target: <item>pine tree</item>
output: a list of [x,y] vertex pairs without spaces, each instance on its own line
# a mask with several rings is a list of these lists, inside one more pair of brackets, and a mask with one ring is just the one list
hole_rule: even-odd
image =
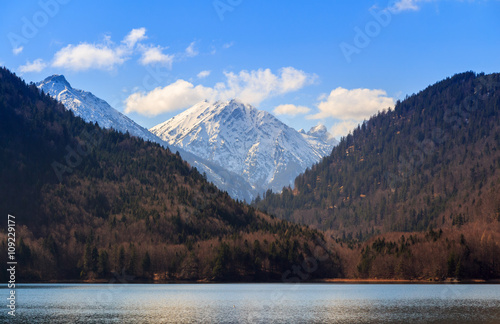
[[141,261],[142,270],[145,274],[149,273],[149,272],[151,268],[151,261],[150,256],[148,252],[147,251],[143,258],[142,263]]

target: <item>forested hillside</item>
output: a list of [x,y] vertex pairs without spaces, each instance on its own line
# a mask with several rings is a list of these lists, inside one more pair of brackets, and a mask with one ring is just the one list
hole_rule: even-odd
[[[210,183],[196,170],[183,161],[178,154],[174,154],[156,144],[87,123],[38,90],[34,84],[28,85],[6,69],[0,69],[0,211],[6,221],[8,213],[15,216],[16,226],[18,273],[19,282],[46,280],[109,279],[113,272],[145,280],[280,280],[283,272],[312,255],[315,241],[323,237],[320,232],[272,218],[240,202],[233,200]],[[340,270],[337,258],[327,253],[328,259],[312,277],[338,276]],[[0,240],[3,251],[7,251],[6,233],[1,233]],[[3,271],[0,279],[5,280],[7,272]],[[2,253],[1,259],[4,263],[7,253]]]
[[[34,84],[28,85],[6,69],[0,69],[0,214],[14,214],[16,223],[16,253],[18,281],[110,280],[171,281],[187,280],[220,281],[299,281],[324,278],[388,278],[442,280],[448,277],[493,279],[500,277],[500,200],[499,75],[460,74],[439,83],[397,104],[395,110],[379,114],[365,123],[344,139],[331,155],[297,179],[295,189],[287,189],[280,195],[269,193],[255,204],[269,214],[234,200],[211,184],[197,171],[175,154],[156,144],[87,123],[38,90]],[[7,251],[7,234],[2,232],[0,237],[1,251]],[[280,218],[311,224],[327,231],[312,229]],[[4,264],[8,253],[1,253],[0,260]],[[1,272],[0,281],[6,281],[7,272]]]
[[284,219],[314,225],[322,229],[331,230],[339,236],[360,239],[365,239],[373,234],[394,231],[424,231],[430,228],[448,228],[472,222],[500,222],[500,74],[485,75],[469,72],[457,75],[437,83],[397,104],[394,110],[380,113],[364,123],[343,139],[331,155],[296,179],[294,189],[285,189],[282,194],[268,193],[263,200],[258,201],[254,204],[261,209]]
[[341,256],[344,275],[355,278],[396,278],[438,280],[449,277],[490,279],[500,277],[500,174],[500,74],[483,75],[469,72],[456,75],[437,83],[397,104],[394,110],[382,112],[365,122],[342,140],[329,156],[296,179],[294,189],[285,188],[281,194],[266,193],[264,199],[255,201],[254,205],[264,211],[284,219],[312,225],[323,230],[339,244],[336,248]]

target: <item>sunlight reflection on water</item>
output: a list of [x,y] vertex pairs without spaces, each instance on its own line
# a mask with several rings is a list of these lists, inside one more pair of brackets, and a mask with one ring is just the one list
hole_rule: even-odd
[[[26,284],[17,289],[17,310],[16,323],[218,323],[398,323],[402,322],[421,323],[500,323],[500,285],[379,285],[321,284],[288,285],[284,284],[181,284],[159,285],[128,285]],[[8,318],[5,310],[0,316],[2,321]]]

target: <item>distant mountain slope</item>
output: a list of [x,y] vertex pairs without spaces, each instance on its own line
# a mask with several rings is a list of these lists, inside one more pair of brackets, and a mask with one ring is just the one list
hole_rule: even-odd
[[72,88],[72,87],[63,75],[52,75],[40,82],[36,83],[36,86],[55,99],[62,103],[77,116],[82,117],[85,121],[94,123],[97,122],[102,128],[112,128],[123,133],[128,133],[134,136],[157,143],[165,147],[170,147],[173,152],[178,151],[184,159],[197,168],[201,173],[205,173],[209,181],[213,182],[219,189],[226,191],[233,197],[250,202],[252,198],[256,196],[257,191],[248,184],[242,176],[204,159],[178,147],[167,143],[112,107],[105,101],[97,97],[90,92],[85,91]]
[[64,104],[66,108],[72,110],[76,116],[83,118],[86,122],[97,122],[102,128],[112,128],[123,133],[129,132],[131,135],[164,145],[165,143],[152,133],[112,107],[105,101],[97,97],[90,92],[72,88],[69,83],[63,75],[52,75],[40,82],[36,83],[36,86],[55,99]]
[[468,222],[500,222],[500,74],[479,75],[469,72],[456,75],[437,83],[397,104],[394,110],[378,114],[346,136],[329,156],[296,179],[294,190],[287,190],[281,194],[272,194],[256,204],[261,209],[283,218],[314,225],[324,229],[331,229],[336,233],[363,239],[376,232],[425,230],[429,228],[460,226]]
[[[166,141],[167,136],[158,132],[159,137],[138,124],[112,107],[108,103],[89,92],[73,88],[63,75],[52,75],[35,85],[43,91],[62,103],[77,116],[82,117],[85,121],[98,123],[101,127],[114,129],[123,133],[127,132],[132,135],[170,148],[174,151],[179,151],[182,157],[201,172],[206,174],[208,180],[212,182],[220,189],[226,191],[233,197],[250,202],[259,193],[271,188],[275,191],[279,191],[300,173],[324,156],[329,154],[336,141],[330,137],[324,126],[319,126],[306,133],[302,131],[299,137],[293,129],[287,127],[270,115],[265,115],[267,119],[260,121],[264,124],[259,128],[267,128],[266,133],[261,133],[256,138],[266,144],[266,152],[261,149],[253,148],[256,154],[247,156],[244,160],[239,160],[231,165],[227,165],[227,154],[221,151],[213,150],[210,155],[204,150],[197,150],[184,142]],[[299,154],[294,153],[299,159],[282,157],[280,155],[286,155],[279,143],[280,139],[276,136],[277,143],[270,143],[268,136],[276,126],[287,130],[287,137],[292,134],[297,146],[302,148]],[[232,162],[231,157],[242,157],[242,152],[231,151],[229,155]],[[256,177],[264,175],[263,170],[267,171],[267,178],[263,180],[253,181]],[[267,154],[278,156],[277,161],[270,160]],[[252,165],[246,171],[236,165]],[[178,122],[187,113],[175,117]],[[235,133],[226,137],[236,139]],[[288,143],[288,149],[295,144]],[[200,145],[209,145],[198,141]],[[277,170],[271,175],[271,169]],[[257,112],[253,107],[252,111]]]
[[[143,280],[280,280],[283,272],[307,258],[312,258],[312,252],[306,244],[322,236],[320,232],[274,219],[242,203],[237,202],[205,180],[201,174],[182,160],[180,156],[154,143],[87,123],[47,95],[43,95],[35,85],[28,85],[6,69],[0,68],[0,184],[0,213],[6,217],[10,214],[15,216],[16,230],[16,259],[21,265],[15,277],[22,282],[41,280],[66,280],[108,278],[114,273],[127,278],[139,277]],[[313,276],[319,277],[339,274],[336,260],[332,255]],[[1,232],[0,243],[6,251],[7,232]],[[1,253],[0,261],[5,265],[7,254]],[[7,280],[5,270],[0,276],[1,281]]]
[[199,103],[178,115],[150,129],[150,131],[172,145],[177,146],[215,164],[243,177],[258,193],[270,189],[277,191],[281,191],[283,187],[291,184],[292,179],[325,156],[330,153],[336,142],[327,132],[324,126],[317,127],[306,133],[300,133],[284,124],[267,112],[258,110],[251,106],[232,99],[232,101],[210,103],[206,101]]

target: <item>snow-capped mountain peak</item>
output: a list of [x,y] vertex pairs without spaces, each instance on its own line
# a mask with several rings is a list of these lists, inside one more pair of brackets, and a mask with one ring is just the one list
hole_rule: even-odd
[[244,177],[249,184],[259,192],[270,188],[278,192],[285,186],[292,184],[296,176],[328,154],[336,143],[334,140],[324,140],[330,137],[324,126],[317,126],[307,133],[300,133],[280,121],[270,113],[259,110],[252,106],[236,100],[211,102],[203,101],[176,116],[150,129],[150,131],[168,143],[182,148],[202,158]]
[[36,85],[40,88],[44,88],[42,87],[49,85],[52,87],[57,86],[55,85],[60,85],[64,86],[68,88],[72,88],[68,81],[66,79],[63,75],[54,74],[54,75],[48,77]]
[[70,84],[63,75],[52,75],[42,81],[37,83],[37,87],[55,99],[63,103],[66,108],[73,111],[75,115],[80,117],[89,122],[97,122],[102,128],[112,128],[123,133],[128,132],[132,135],[154,142],[165,144],[162,140],[152,134],[146,129],[133,121],[112,107],[105,101],[97,97],[90,92],[85,91],[72,88]]
[[298,132],[284,124],[268,112],[262,111],[236,100],[212,102],[204,101],[161,124],[154,127],[149,131],[115,109],[105,101],[86,91],[74,89],[63,75],[53,75],[36,84],[40,89],[62,103],[76,115],[89,122],[97,122],[101,127],[110,128],[168,146],[174,151],[179,151],[184,159],[207,175],[208,179],[220,188],[229,192],[232,197],[250,201],[258,193],[270,188],[279,192],[282,187],[291,184],[297,175],[329,153],[336,143],[328,139],[329,135],[324,126],[317,126],[306,132]]
[[68,110],[72,110],[76,116],[80,116],[87,122],[97,122],[101,127],[108,128],[112,128],[123,133],[128,132],[132,135],[157,143],[165,147],[169,146],[172,152],[179,151],[183,159],[202,172],[206,173],[209,181],[211,181],[219,188],[226,191],[233,197],[250,201],[255,195],[255,190],[240,176],[229,171],[222,167],[216,165],[182,149],[168,144],[112,107],[105,101],[95,96],[89,92],[72,88],[70,84],[63,75],[52,75],[37,84],[38,88],[62,103]]
[[329,135],[325,126],[321,124],[311,128],[308,132],[308,135],[319,137],[322,137],[326,135]]

